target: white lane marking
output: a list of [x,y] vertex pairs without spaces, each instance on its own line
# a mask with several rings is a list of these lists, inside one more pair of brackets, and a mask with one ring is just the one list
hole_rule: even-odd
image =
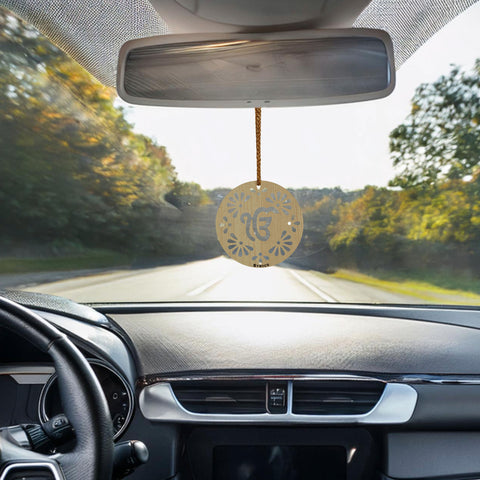
[[325,301],[333,303],[337,302],[337,300],[333,297],[322,291],[306,280],[301,276],[293,270],[289,270],[290,274],[303,285],[309,289]]
[[217,278],[191,291],[186,294],[188,296],[195,296],[199,295],[218,283],[223,280],[224,276]]

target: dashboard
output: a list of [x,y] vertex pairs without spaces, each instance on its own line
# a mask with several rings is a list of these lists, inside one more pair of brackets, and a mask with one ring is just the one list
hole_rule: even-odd
[[[89,361],[106,395],[114,428],[114,441],[141,440],[149,447],[151,460],[133,473],[130,478],[194,480],[247,479],[293,480],[298,479],[354,480],[372,478],[414,479],[425,478],[474,478],[480,474],[480,313],[475,309],[453,308],[269,304],[196,304],[98,305],[92,308],[61,299],[33,294],[2,292],[37,312],[69,336]],[[43,422],[62,411],[53,366],[48,356],[33,349],[25,340],[0,328],[0,421],[2,426]]]

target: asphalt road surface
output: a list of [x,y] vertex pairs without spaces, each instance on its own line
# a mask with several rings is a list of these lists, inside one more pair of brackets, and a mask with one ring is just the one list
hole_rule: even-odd
[[280,266],[258,269],[243,266],[225,257],[219,257],[213,259],[193,262],[177,265],[135,270],[120,270],[27,286],[26,290],[63,296],[78,302],[131,302],[154,301],[283,301],[379,303],[421,303],[417,298],[393,293],[369,286],[287,266]]

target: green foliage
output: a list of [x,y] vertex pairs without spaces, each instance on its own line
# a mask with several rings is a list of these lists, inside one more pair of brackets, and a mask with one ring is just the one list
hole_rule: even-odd
[[412,100],[412,110],[405,122],[393,130],[390,136],[390,148],[393,161],[399,173],[390,183],[391,188],[367,187],[362,195],[352,200],[341,200],[334,209],[337,219],[327,227],[328,244],[334,252],[337,264],[369,271],[376,270],[403,272],[422,271],[434,272],[442,268],[455,274],[468,272],[477,278],[480,265],[480,64],[478,60],[473,70],[467,73],[456,67],[447,75],[430,84],[420,85]]
[[210,199],[206,191],[203,190],[199,184],[193,183],[176,181],[172,189],[165,197],[168,202],[181,209],[189,207],[196,207],[210,204]]
[[180,204],[205,205],[209,198],[198,185],[180,183],[166,149],[145,136],[134,133],[121,108],[114,107],[115,91],[103,86],[35,30],[0,8],[0,182],[0,218],[3,244],[8,238],[15,242],[35,244],[63,241],[79,242],[90,248],[109,248],[113,244],[117,250],[139,254],[145,252],[168,256],[179,249],[174,233],[179,213],[164,200],[167,196]]
[[428,188],[436,186],[446,180],[461,179],[473,174],[478,170],[480,159],[480,64],[478,60],[471,72],[466,72],[456,67],[447,75],[443,76],[433,83],[420,85],[413,96],[411,113],[404,123],[393,130],[390,135],[390,149],[394,165],[399,168],[399,173],[390,185],[405,188],[419,187]]
[[442,184],[436,191],[420,192],[411,190],[397,191],[384,188],[369,187],[363,196],[351,202],[340,203],[337,208],[338,221],[330,226],[328,230],[330,246],[336,252],[339,263],[345,266],[368,269],[381,268],[412,269],[422,267],[436,268],[446,266],[454,270],[474,270],[480,261],[480,230],[478,180],[474,179],[469,182],[454,180]]

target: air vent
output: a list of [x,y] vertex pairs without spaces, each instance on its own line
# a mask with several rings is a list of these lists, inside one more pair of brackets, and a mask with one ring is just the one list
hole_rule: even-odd
[[173,391],[177,399],[184,408],[189,411],[195,413],[226,414],[251,414],[266,413],[266,382],[260,382],[240,381],[236,382],[216,381],[190,381],[186,382],[176,382],[172,384]]
[[384,383],[376,381],[350,380],[329,380],[327,381],[319,380],[317,381],[296,381],[293,385],[293,401],[292,410],[294,414],[315,415],[355,415],[364,414],[373,409],[379,400],[384,390]]

